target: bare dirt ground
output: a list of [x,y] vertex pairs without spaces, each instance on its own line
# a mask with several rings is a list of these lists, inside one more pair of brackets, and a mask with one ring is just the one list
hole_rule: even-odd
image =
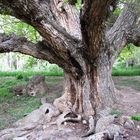
[[[112,109],[112,114],[115,113],[113,114],[118,113],[116,114],[132,117],[130,116],[139,115],[140,117],[140,77],[114,77],[113,79],[118,92],[118,96],[119,98],[118,103],[116,103]],[[71,123],[67,122],[69,123],[64,124],[59,130],[56,125],[45,125],[48,127],[44,128],[44,133],[43,135],[47,135],[49,140],[49,137],[52,138],[52,136],[58,140],[64,140],[62,139],[69,140],[82,140],[78,137],[84,135],[88,129],[88,126],[81,123]],[[136,127],[134,129],[130,129],[126,128],[126,134],[128,135],[125,140],[140,140],[140,121],[134,121]],[[59,96],[61,95],[60,92],[62,92],[62,90],[63,78],[59,78],[61,79],[53,86],[48,90],[50,91],[48,95],[50,98],[51,96],[53,100],[54,99],[54,95],[55,93],[59,93]],[[42,135],[42,132],[37,129],[38,133],[38,135]],[[49,84],[52,85],[52,83]]]
[[[140,77],[128,77],[124,76],[126,77],[115,77],[113,78],[115,86],[118,92],[117,91],[118,98],[118,103],[114,105],[113,109],[112,107],[112,112],[120,113],[120,115],[129,116],[129,117],[133,116],[138,115],[140,116]],[[68,130],[68,132],[70,127],[72,131],[68,133],[70,135],[66,135],[65,133],[66,138],[70,137],[71,140],[71,135],[74,135],[73,140],[76,139],[74,140],[78,139],[78,136],[80,136],[84,135],[87,130],[88,130],[88,126],[86,125],[81,124],[77,123],[78,124],[72,123],[67,123],[67,125],[62,127],[64,128],[62,129]],[[125,140],[140,140],[140,129],[136,129],[140,127],[140,121],[134,121],[136,128],[134,129],[130,129],[126,128],[126,134],[128,135]],[[60,82],[59,85],[53,88],[55,89],[51,91],[55,91],[60,88]],[[58,137],[61,139],[63,136]],[[48,130],[48,128],[46,132],[50,132]],[[49,130],[53,130],[53,128]],[[57,132],[56,135],[58,135]],[[55,125],[54,127],[56,127]]]
[[[114,106],[114,108],[120,111],[122,115],[130,116],[139,115],[140,117],[140,77],[115,77],[114,80],[114,82],[118,90],[118,94],[120,98],[119,99],[119,103]],[[140,130],[137,129],[140,125],[140,121],[134,121],[135,125],[136,125],[136,129],[130,130],[131,129],[128,129],[126,130],[131,137],[131,139],[130,140],[136,139],[137,137],[137,140],[140,140]]]
[[[140,77],[115,77],[114,80],[114,82],[118,91],[118,94],[120,98],[119,99],[119,105],[117,105],[118,109],[124,114],[129,116],[136,115],[140,115]],[[132,82],[135,81],[134,83]]]

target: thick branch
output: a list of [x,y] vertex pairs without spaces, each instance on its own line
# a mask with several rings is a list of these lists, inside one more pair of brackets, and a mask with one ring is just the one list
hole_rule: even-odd
[[132,28],[129,32],[127,38],[128,43],[131,43],[138,47],[140,47],[140,21],[138,25],[135,26],[137,27]]
[[0,53],[13,52],[19,52],[23,54],[29,55],[35,57],[39,59],[42,59],[47,60],[52,63],[57,63],[52,56],[52,54],[46,49],[48,48],[43,48],[43,46],[41,42],[40,42],[36,44],[33,43],[29,41],[24,37],[19,37],[15,35],[12,35],[8,36],[4,34],[0,34]]
[[[6,9],[10,9],[11,12],[6,13],[16,17],[17,18],[24,21],[33,26],[39,31],[44,38],[46,38],[46,34],[48,39],[48,40],[51,44],[53,41],[55,45],[56,43],[59,44],[60,44],[59,47],[62,47],[60,42],[60,38],[63,44],[64,42],[64,40],[71,40],[80,41],[81,39],[80,29],[79,18],[79,14],[77,10],[73,7],[67,4],[64,4],[63,0],[42,1],[30,0],[16,0],[12,2],[9,0],[1,0],[0,3],[2,11]],[[53,39],[55,37],[59,36],[59,41],[55,38],[55,42]],[[42,30],[39,28],[42,26],[44,30],[43,31],[44,33],[42,34]],[[65,44],[68,49],[67,43],[65,43]],[[64,48],[62,49],[65,49],[65,47],[63,46]],[[58,47],[58,46],[56,47],[57,49]]]
[[78,78],[77,76],[82,75],[82,71],[80,66],[76,60],[68,53],[66,56],[64,51],[63,53],[64,53],[62,57],[60,56],[58,51],[53,49],[53,48],[49,43],[45,41],[39,42],[36,44],[33,43],[29,41],[24,37],[18,37],[15,35],[6,36],[5,34],[0,34],[0,53],[13,52],[19,52],[23,54],[29,55],[37,58],[40,59],[46,60],[50,62],[50,63],[54,63],[59,65],[61,67],[68,73],[72,73],[73,75],[73,77]]
[[41,35],[44,39],[44,40],[43,44],[46,48],[56,60],[55,59],[55,63],[64,68],[67,72],[72,73],[81,73],[81,67],[78,63],[78,61],[82,61],[80,59],[81,56],[77,49],[79,46],[81,40],[81,36],[79,20],[79,14],[77,10],[72,6],[68,4],[64,4],[62,0],[41,1],[33,0],[15,0],[11,2],[11,0],[0,0],[0,4],[4,7],[5,7],[11,11],[9,14],[16,17],[17,18],[24,21],[29,24],[35,27],[35,28]]
[[116,1],[112,0],[84,0],[83,2],[84,5],[81,12],[81,25],[82,31],[83,41],[85,44],[85,48],[84,48],[86,53],[85,55],[88,60],[89,61],[94,62],[95,60],[98,56],[100,49],[104,47],[105,41],[105,22],[107,19],[107,18],[111,11],[110,8],[111,5],[115,3],[116,5]]
[[135,4],[131,4],[124,7],[124,9],[114,24],[112,28],[108,31],[106,35],[110,43],[110,55],[114,57],[112,58],[114,61],[119,54],[123,48],[124,47],[129,43],[134,43],[136,46],[136,42],[138,44],[139,29],[140,29],[136,24],[137,24],[138,18],[138,13],[137,6]]
[[87,23],[92,25],[96,23],[96,24],[100,24],[105,20],[106,20],[107,17],[110,11],[110,6],[112,6],[116,5],[116,1],[112,0],[93,0],[95,1],[91,0],[83,0],[83,3],[84,5],[82,9],[82,13],[81,17],[83,21],[85,18],[85,22],[89,22]]

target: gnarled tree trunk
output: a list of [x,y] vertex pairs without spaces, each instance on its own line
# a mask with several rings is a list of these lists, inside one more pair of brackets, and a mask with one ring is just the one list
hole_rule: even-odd
[[[106,22],[110,14],[115,7],[117,0],[82,0],[82,6],[80,12],[72,5],[77,1],[75,0],[67,0],[70,2],[65,4],[63,0],[0,0],[0,14],[7,14],[15,17],[31,25],[40,33],[42,40],[36,43],[36,44],[29,41],[24,37],[20,37],[13,35],[8,36],[4,34],[0,34],[0,53],[9,52],[19,52],[25,54],[57,64],[63,68],[65,74],[64,87],[64,94],[59,98],[54,101],[55,108],[49,104],[45,105],[38,110],[34,112],[38,117],[34,124],[27,123],[35,119],[27,116],[25,123],[23,119],[23,122],[28,126],[15,129],[12,134],[10,129],[5,135],[5,131],[0,134],[3,138],[7,134],[9,140],[9,133],[12,137],[27,135],[24,133],[30,133],[30,130],[34,129],[34,132],[31,134],[36,140],[39,135],[35,133],[38,132],[38,128],[42,129],[41,134],[43,133],[48,136],[43,127],[44,123],[50,121],[52,117],[55,117],[60,114],[60,111],[64,113],[57,118],[56,122],[59,127],[64,121],[71,120],[81,121],[81,115],[85,116],[89,116],[89,130],[86,135],[88,135],[95,132],[96,116],[101,109],[111,106],[115,103],[116,99],[115,90],[111,75],[113,63],[121,51],[128,43],[132,43],[140,47],[140,26],[139,17],[140,13],[138,5],[140,0],[134,0],[132,5],[126,5],[114,24],[110,29],[106,27]],[[104,132],[98,136],[103,137]],[[24,127],[25,132],[22,131]],[[73,118],[70,116],[73,115]],[[48,116],[48,119],[45,117]]]
[[[140,31],[140,24],[138,20],[138,8],[134,5],[126,6],[121,14],[109,31],[106,31],[106,27],[105,25],[111,11],[116,5],[116,0],[83,0],[82,6],[80,12],[73,6],[76,0],[70,0],[69,4],[64,2],[63,0],[48,0],[44,1],[28,0],[15,0],[11,2],[11,0],[0,0],[0,13],[11,15],[31,25],[39,32],[43,40],[35,44],[22,37],[18,37],[14,35],[10,36],[6,36],[5,34],[0,34],[0,53],[7,52],[19,52],[33,56],[37,58],[47,60],[51,63],[55,63],[64,69],[65,75],[65,82],[64,95],[58,99],[55,100],[54,104],[62,111],[70,110],[87,115],[96,115],[100,109],[112,105],[116,99],[114,85],[111,77],[111,73],[113,62],[124,46],[128,43],[134,43],[135,45],[139,45]],[[138,4],[139,0],[135,0]]]
[[67,111],[72,111],[80,113],[84,113],[85,116],[94,115],[99,111],[104,108],[109,107],[115,103],[116,99],[114,83],[113,84],[111,73],[112,66],[109,62],[106,57],[105,52],[103,52],[102,57],[97,60],[100,65],[91,65],[85,62],[83,62],[83,66],[82,68],[83,74],[76,79],[72,76],[72,74],[65,72],[64,89],[64,95],[54,101],[54,105],[62,111],[62,112]]

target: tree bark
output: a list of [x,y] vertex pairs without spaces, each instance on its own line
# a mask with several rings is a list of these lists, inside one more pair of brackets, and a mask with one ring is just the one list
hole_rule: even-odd
[[[89,63],[84,62],[83,67],[83,76],[82,76],[78,79],[72,78],[74,77],[70,74],[65,72],[64,88],[64,92],[63,96],[59,98],[54,101],[54,105],[58,108],[63,112],[68,111],[72,111],[77,112],[81,114],[84,114],[85,116],[94,115],[96,116],[100,110],[105,108],[107,107],[111,107],[116,101],[115,89],[111,74],[112,72],[112,65],[109,64],[111,63],[102,63],[102,65],[94,66],[87,64]],[[106,61],[106,57],[105,52],[103,52],[102,57],[97,61]]]
[[[48,60],[49,62],[57,64],[64,69],[65,75],[65,80],[64,95],[54,101],[54,105],[62,111],[66,111],[71,110],[75,112],[82,113],[87,116],[90,115],[96,115],[100,109],[110,106],[115,102],[116,98],[114,85],[111,76],[112,66],[115,59],[125,45],[131,42],[135,44],[139,44],[140,32],[135,33],[135,31],[140,30],[139,24],[137,24],[138,18],[137,13],[130,8],[126,8],[119,17],[111,29],[106,34],[106,28],[105,23],[111,11],[109,6],[116,5],[116,1],[112,0],[83,0],[83,6],[80,13],[71,5],[64,3],[63,0],[49,0],[45,1],[29,0],[0,0],[0,13],[11,15],[31,25],[39,32],[43,39],[35,45],[24,38],[11,37],[5,38],[1,33],[0,44],[0,53],[13,51],[14,52],[19,52],[30,55],[40,59]],[[76,2],[73,0],[68,2],[72,4]]]

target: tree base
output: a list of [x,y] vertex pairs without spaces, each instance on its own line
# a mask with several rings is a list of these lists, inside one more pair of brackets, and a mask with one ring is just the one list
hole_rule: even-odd
[[[30,114],[24,118],[20,120],[14,124],[13,128],[3,130],[0,132],[0,136],[1,140],[6,140],[10,139],[17,140],[30,140],[34,139],[35,140],[52,139],[63,140],[61,139],[74,140],[79,140],[77,139],[87,140],[92,138],[92,140],[99,140],[103,139],[103,138],[107,140],[108,138],[112,139],[115,137],[122,137],[123,129],[120,125],[114,124],[115,117],[108,114],[103,111],[100,113],[100,117],[96,123],[93,117],[94,116],[89,116],[89,118],[88,119],[84,118],[80,115],[76,114],[72,112],[64,112],[61,114],[59,113],[61,112],[52,105],[47,103],[44,103],[40,108],[34,111]],[[103,116],[106,115],[108,116]]]

